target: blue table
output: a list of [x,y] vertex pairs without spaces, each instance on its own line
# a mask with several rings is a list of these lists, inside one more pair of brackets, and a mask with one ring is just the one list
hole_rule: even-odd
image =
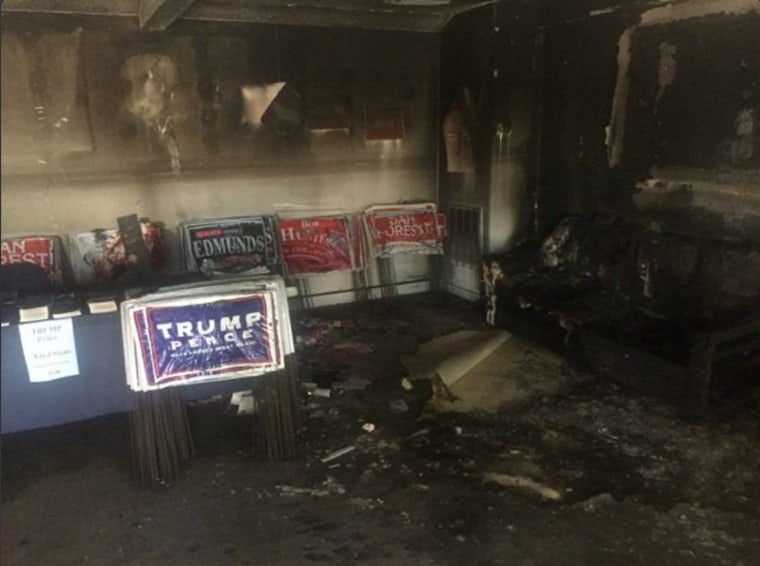
[[[131,410],[136,396],[126,384],[119,313],[74,317],[73,324],[80,375],[42,383],[33,383],[29,381],[17,326],[2,327],[0,376],[1,433],[10,433],[47,427]],[[189,401],[252,388],[253,382],[251,377],[223,382],[179,387],[184,400]]]

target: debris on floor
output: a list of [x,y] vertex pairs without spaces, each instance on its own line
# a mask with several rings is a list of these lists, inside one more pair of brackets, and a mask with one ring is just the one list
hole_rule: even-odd
[[311,392],[312,395],[316,397],[329,398],[330,398],[332,394],[332,390],[328,388],[324,388],[316,387]]
[[608,493],[603,493],[592,497],[580,503],[580,506],[585,510],[591,512],[597,511],[603,508],[616,503],[615,499]]
[[336,390],[351,391],[364,391],[371,383],[370,381],[364,378],[353,375],[350,375],[345,381],[339,382],[334,382],[331,387]]
[[416,354],[402,357],[402,362],[410,377],[401,378],[401,386],[406,391],[412,391],[416,385],[425,379],[432,380],[434,395],[431,404],[439,411],[469,412],[476,411],[497,411],[506,404],[522,401],[538,393],[545,394],[558,392],[565,384],[564,360],[554,354],[503,331],[478,332],[474,331],[461,331],[432,340],[422,345]]
[[356,446],[350,445],[345,447],[338,450],[332,452],[321,459],[321,463],[326,463],[330,462],[347,454],[355,450]]
[[410,379],[439,379],[447,387],[451,387],[468,372],[489,356],[510,338],[510,334],[502,330],[487,331],[485,332],[462,330],[433,340],[422,345],[416,355],[402,357],[402,363],[409,373]]
[[[82,564],[142,564],[344,564],[437,566],[448,564],[613,564],[622,566],[661,564],[755,566],[760,545],[760,476],[755,468],[760,458],[759,407],[746,409],[721,422],[703,424],[680,421],[673,407],[658,400],[634,395],[568,364],[545,350],[513,335],[449,387],[456,399],[448,402],[427,379],[418,379],[401,363],[436,338],[464,330],[478,332],[485,327],[468,308],[454,309],[411,299],[401,308],[373,306],[326,309],[296,329],[315,340],[308,348],[302,339],[298,357],[305,424],[298,434],[298,454],[288,461],[273,463],[258,460],[250,445],[251,416],[236,416],[224,400],[192,407],[190,413],[198,457],[190,470],[159,495],[129,484],[112,447],[122,445],[119,428],[93,421],[67,431],[40,431],[39,441],[3,437],[2,564]],[[335,349],[342,341],[369,344],[373,350]],[[313,394],[319,388],[331,392],[329,397]],[[61,516],[76,516],[78,521],[60,521]]]
[[334,350],[347,350],[362,354],[373,352],[374,348],[370,345],[361,342],[355,341],[348,341],[344,342],[340,342],[332,346]]
[[237,407],[236,412],[237,416],[244,415],[253,415],[254,411],[255,403],[252,390],[242,391],[233,393],[230,401],[230,405]]
[[391,413],[397,414],[401,414],[406,413],[409,409],[408,405],[405,400],[401,399],[393,399],[388,402],[389,410],[390,408]]
[[558,501],[562,499],[561,493],[554,489],[525,476],[515,476],[501,473],[489,472],[483,475],[483,479],[484,483],[494,483],[506,487],[514,487],[524,489],[537,494],[544,498],[549,500]]
[[556,394],[565,389],[568,383],[567,364],[562,358],[540,347],[531,344],[521,338],[514,337],[499,347],[487,358],[474,367],[447,390],[450,397],[438,395],[434,400],[434,406],[439,411],[467,412],[478,411],[495,412],[520,402],[526,402],[532,398],[542,395]]
[[313,497],[325,497],[333,495],[343,495],[346,491],[345,486],[335,481],[335,478],[328,476],[326,480],[314,488],[309,488],[286,485],[277,485],[276,488],[280,494],[286,496],[309,495]]

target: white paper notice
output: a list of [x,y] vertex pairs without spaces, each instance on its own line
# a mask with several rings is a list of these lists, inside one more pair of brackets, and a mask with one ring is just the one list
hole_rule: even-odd
[[79,373],[72,319],[52,320],[18,325],[23,350],[29,377],[31,382],[44,382],[80,374]]

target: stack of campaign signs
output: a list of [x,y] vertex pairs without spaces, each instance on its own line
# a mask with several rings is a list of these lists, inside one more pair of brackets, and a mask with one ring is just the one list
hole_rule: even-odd
[[233,280],[227,279],[209,283],[185,285],[161,289],[153,293],[124,301],[121,306],[124,357],[128,384],[133,391],[147,391],[202,382],[213,382],[261,375],[283,369],[285,356],[294,352],[285,285],[280,276],[259,279]]

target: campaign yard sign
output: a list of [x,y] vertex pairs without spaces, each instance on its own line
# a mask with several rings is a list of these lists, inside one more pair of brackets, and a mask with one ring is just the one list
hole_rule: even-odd
[[62,247],[58,236],[41,236],[39,237],[2,237],[0,261],[2,265],[7,265],[19,263],[31,263],[40,267],[54,285],[62,283],[61,252]]
[[398,254],[443,254],[443,241],[445,234],[445,217],[437,213],[435,203],[422,203],[420,204],[374,206],[365,210],[364,220],[370,247],[373,257],[387,257]]
[[[134,267],[130,261],[128,248],[122,230],[112,229],[98,229],[69,235],[69,251],[76,282],[80,284],[98,283],[113,280]],[[139,227],[141,235],[149,256],[150,269],[160,271],[165,267],[166,253],[163,237],[163,230],[155,223],[145,220],[140,220]]]
[[247,270],[256,270],[262,273],[276,273],[279,269],[279,258],[274,219],[270,216],[254,216],[203,220],[198,220],[183,224],[181,230],[187,269],[192,272],[207,271],[237,272]]
[[284,263],[289,276],[295,277],[346,270],[361,269],[365,267],[365,257],[364,246],[358,219],[354,216],[341,215],[290,219],[280,219],[277,224]]
[[270,291],[183,297],[127,306],[129,338],[133,343],[125,351],[131,350],[135,356],[128,355],[128,374],[133,374],[130,378],[130,387],[140,391],[203,381],[231,379],[274,371],[283,367],[283,358],[278,323],[276,295]]

